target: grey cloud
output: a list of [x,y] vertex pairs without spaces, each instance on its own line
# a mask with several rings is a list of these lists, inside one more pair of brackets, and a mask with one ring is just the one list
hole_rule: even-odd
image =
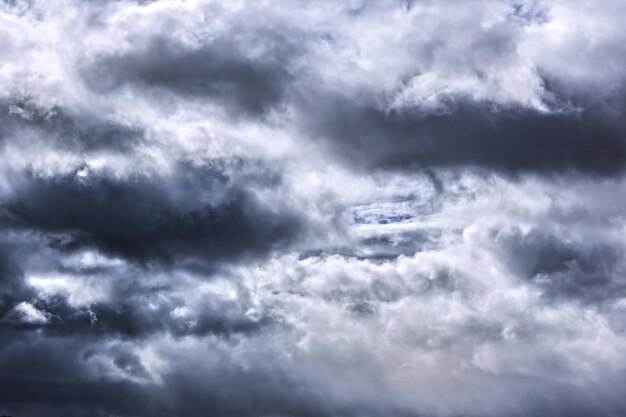
[[322,98],[304,113],[315,113],[318,117],[302,119],[303,127],[313,135],[330,140],[331,145],[344,159],[361,166],[397,169],[445,167],[477,167],[512,174],[531,172],[554,174],[581,172],[600,176],[620,174],[626,165],[626,133],[622,121],[622,113],[613,114],[600,108],[588,107],[579,112],[542,113],[523,109],[492,109],[480,103],[466,102],[455,103],[453,109],[439,114],[422,114],[410,111],[390,112],[355,99],[341,98]]
[[34,292],[24,281],[24,274],[19,265],[13,257],[9,249],[5,247],[0,248],[0,321],[4,318],[17,303],[30,300],[34,296]]
[[496,241],[508,253],[509,264],[523,276],[541,287],[547,297],[561,299],[571,298],[593,303],[598,303],[622,297],[626,294],[626,283],[621,279],[623,268],[621,261],[623,249],[616,245],[603,242],[594,242],[590,245],[578,242],[567,242],[564,237],[536,230],[523,234],[519,232],[498,234]]
[[141,128],[121,124],[114,121],[103,119],[94,114],[84,111],[73,111],[58,105],[47,107],[30,98],[11,97],[0,104],[0,143],[8,144],[19,143],[29,139],[34,145],[41,143],[48,145],[54,143],[56,149],[65,150],[81,153],[91,153],[101,151],[111,151],[121,153],[131,152],[144,141],[144,134]]
[[107,92],[128,84],[161,89],[192,98],[211,99],[235,114],[242,113],[254,116],[263,115],[281,103],[292,77],[287,68],[295,52],[291,42],[278,35],[259,33],[257,37],[249,40],[253,44],[246,47],[252,47],[255,43],[267,50],[259,57],[249,57],[242,53],[236,43],[229,39],[218,39],[204,45],[193,47],[162,37],[146,40],[133,50],[124,54],[104,57],[86,67],[82,72],[88,86],[99,92]]

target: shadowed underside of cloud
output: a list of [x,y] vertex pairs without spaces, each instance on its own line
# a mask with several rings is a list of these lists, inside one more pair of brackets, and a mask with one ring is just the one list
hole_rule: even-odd
[[[292,239],[299,230],[299,221],[292,213],[278,213],[257,203],[252,195],[228,185],[227,180],[217,172],[198,172],[192,183],[177,182],[177,193],[172,195],[167,185],[158,179],[138,178],[119,180],[101,176],[82,178],[76,175],[47,178],[31,178],[21,186],[18,192],[3,204],[7,214],[7,221],[15,227],[28,229],[46,234],[59,234],[66,239],[61,243],[68,249],[93,246],[111,254],[140,262],[158,261],[171,262],[180,257],[196,257],[210,261],[221,261],[269,251]],[[212,187],[221,201],[201,200],[203,193],[210,200]]]
[[621,173],[626,166],[626,128],[623,114],[586,107],[579,111],[563,111],[547,113],[524,109],[493,108],[487,103],[461,101],[448,110],[435,114],[422,114],[419,110],[387,111],[350,100],[330,98],[312,106],[317,117],[303,120],[304,127],[314,134],[330,140],[331,146],[346,158],[364,166],[392,169],[446,167],[474,167],[514,174],[533,172],[553,174],[584,172],[594,175],[611,176]]
[[[373,410],[383,413],[393,411],[394,415],[410,417],[418,415],[401,408],[371,404],[353,404],[336,399],[330,392],[325,398],[318,392],[308,387],[291,388],[294,382],[289,377],[222,369],[222,380],[202,381],[191,378],[187,375],[175,375],[162,386],[133,384],[128,382],[92,381],[82,383],[25,379],[0,379],[0,387],[4,391],[0,396],[0,401],[6,404],[5,409],[16,414],[30,416],[33,410],[45,407],[51,417],[63,416],[78,417],[86,415],[101,416],[119,415],[156,416],[164,417],[203,414],[243,417],[285,415],[312,416],[327,416],[342,415],[349,416],[372,415]],[[44,390],[44,395],[29,395],[29,393]]]
[[216,39],[206,45],[196,46],[184,45],[163,37],[146,40],[144,45],[135,48],[127,54],[104,57],[86,67],[83,72],[87,85],[99,92],[109,92],[125,85],[134,85],[141,90],[146,87],[160,89],[190,98],[214,100],[221,106],[234,114],[243,113],[249,116],[261,116],[280,104],[292,77],[287,70],[288,63],[294,53],[291,41],[279,38],[275,39],[269,34],[259,34],[258,37],[250,39],[251,46],[256,44],[266,51],[258,57],[248,57],[238,51],[239,47],[233,41]]
[[608,244],[596,244],[590,247],[576,242],[565,242],[557,236],[534,230],[522,235],[518,232],[504,233],[496,239],[502,249],[509,252],[509,265],[515,270],[520,271],[522,276],[542,287],[546,297],[562,299],[571,298],[593,303],[601,303],[608,300],[622,298],[626,293],[626,284],[621,278],[623,267],[621,263],[623,248]]

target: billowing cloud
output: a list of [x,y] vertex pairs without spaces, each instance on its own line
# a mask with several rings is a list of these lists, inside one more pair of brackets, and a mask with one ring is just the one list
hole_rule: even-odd
[[510,0],[308,1],[130,0],[0,1],[0,416],[360,416],[453,417],[616,416],[625,414],[626,350],[626,219],[625,6],[621,1]]

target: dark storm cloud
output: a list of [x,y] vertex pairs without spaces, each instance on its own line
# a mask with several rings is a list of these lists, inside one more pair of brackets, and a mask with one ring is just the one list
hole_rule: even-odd
[[[13,413],[17,415],[35,415],[40,412],[39,406],[50,410],[50,415],[64,415],[54,409],[60,408],[69,415],[81,416],[87,414],[91,415],[108,416],[112,414],[137,415],[141,413],[159,412],[150,406],[155,400],[150,401],[150,391],[132,382],[120,382],[92,377],[85,364],[94,350],[98,349],[98,345],[92,345],[89,339],[48,338],[43,339],[34,333],[16,333],[10,330],[4,330],[0,333],[6,342],[0,349],[0,413]],[[129,369],[129,353],[120,352],[112,352],[114,360],[122,367]],[[137,398],[144,400],[138,404]]]
[[295,237],[300,227],[300,220],[290,212],[278,212],[262,206],[251,194],[229,183],[228,178],[213,170],[194,170],[186,178],[182,167],[179,175],[172,184],[163,179],[137,177],[125,180],[99,175],[91,175],[85,178],[70,175],[47,178],[30,177],[3,205],[8,214],[6,221],[14,227],[65,236],[66,240],[60,244],[68,249],[92,246],[111,254],[139,262],[159,261],[170,262],[180,258],[195,257],[211,261],[224,261],[263,253],[287,243]]
[[[3,326],[0,331],[4,343],[0,347],[0,412],[13,413],[22,416],[40,415],[41,408],[45,406],[47,416],[165,416],[203,415],[246,416],[336,416],[381,416],[393,409],[394,415],[413,416],[417,414],[392,403],[381,403],[369,398],[355,398],[330,391],[286,364],[275,363],[273,358],[268,358],[267,366],[250,369],[240,364],[228,360],[216,364],[210,373],[205,373],[203,361],[192,359],[165,374],[161,382],[154,382],[137,354],[126,345],[122,345],[114,333],[96,334],[85,327],[73,333],[64,333]],[[126,379],[102,377],[94,373],[92,362],[103,355]],[[235,337],[230,343],[233,350],[241,341]],[[157,314],[154,320],[165,318]]]
[[626,128],[623,111],[606,109],[602,104],[586,103],[580,111],[562,111],[546,113],[528,109],[495,108],[489,104],[464,100],[451,104],[453,109],[429,114],[410,110],[384,111],[365,100],[360,101],[343,98],[324,98],[318,102],[308,101],[304,115],[315,114],[314,118],[304,117],[301,121],[305,129],[316,136],[328,139],[333,147],[348,160],[365,166],[397,169],[443,167],[479,167],[513,174],[527,172],[554,173],[583,172],[594,175],[613,175],[623,171],[626,166]]
[[213,100],[236,114],[242,112],[249,115],[263,115],[281,102],[291,78],[287,68],[288,62],[294,54],[294,49],[285,39],[277,35],[259,34],[250,40],[251,46],[260,46],[266,51],[260,56],[252,58],[243,54],[236,43],[227,39],[218,39],[202,46],[192,47],[161,37],[150,39],[140,46],[125,54],[103,57],[83,70],[83,74],[88,86],[99,92],[106,92],[128,84],[135,85],[141,88],[151,87],[158,88],[187,97]]
[[[257,369],[250,370],[233,363],[218,364],[211,375],[202,375],[185,368],[171,372],[159,383],[142,383],[93,378],[83,364],[99,351],[96,345],[91,346],[87,340],[83,342],[53,339],[41,340],[34,338],[27,342],[15,344],[4,350],[3,359],[0,363],[0,412],[10,412],[23,417],[36,416],[44,406],[47,416],[110,416],[115,415],[144,417],[151,416],[185,416],[208,415],[236,417],[271,416],[382,416],[390,412],[401,417],[418,416],[418,414],[391,403],[376,402],[374,398],[358,400],[346,398],[342,392],[330,392],[288,366],[278,366],[273,369]],[[128,372],[144,374],[134,355],[122,349],[114,349],[106,353],[111,354],[115,365]],[[202,364],[196,364],[196,368],[202,369]]]

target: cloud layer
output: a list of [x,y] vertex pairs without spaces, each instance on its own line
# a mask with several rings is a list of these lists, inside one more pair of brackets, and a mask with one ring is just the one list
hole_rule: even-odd
[[625,5],[619,1],[511,0],[445,1],[417,0],[275,1],[161,0],[155,1],[19,0],[0,2],[0,340],[0,414],[16,416],[361,416],[453,417],[616,416],[625,414],[626,350],[626,224]]

